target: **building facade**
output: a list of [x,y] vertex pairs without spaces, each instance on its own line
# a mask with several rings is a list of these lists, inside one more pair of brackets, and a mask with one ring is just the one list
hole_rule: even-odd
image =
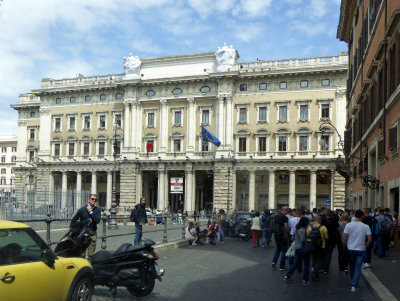
[[[342,53],[336,56],[239,63],[237,50],[226,45],[213,52],[143,59],[131,56],[124,58],[124,74],[72,78],[56,80],[47,78],[42,80],[41,88],[20,96],[18,104],[11,106],[18,111],[19,138],[17,179],[22,181],[27,169],[33,169],[36,175],[36,185],[53,190],[88,190],[99,194],[103,206],[110,208],[114,165],[113,150],[117,153],[116,168],[116,190],[120,206],[132,207],[142,195],[146,197],[150,206],[173,211],[179,209],[190,212],[208,208],[224,208],[230,210],[259,210],[279,207],[287,203],[294,208],[324,207],[328,198],[334,208],[345,206],[344,178],[336,172],[336,159],[341,153],[336,132],[331,127],[322,125],[330,122],[343,134],[345,123],[345,103],[347,64],[347,55]],[[201,125],[220,139],[220,146],[202,142]],[[65,196],[59,206],[75,206]]]
[[17,153],[17,136],[0,136],[0,154],[1,158],[0,165],[0,190],[8,190],[9,186],[14,185],[14,168],[16,163]]
[[348,188],[349,199],[353,208],[364,208],[388,207],[398,212],[399,206],[400,173],[399,144],[400,109],[400,1],[376,0],[352,1],[342,0],[341,7],[341,12],[337,35],[339,39],[348,43],[349,69],[347,92],[347,132],[345,142],[348,159],[350,184]]

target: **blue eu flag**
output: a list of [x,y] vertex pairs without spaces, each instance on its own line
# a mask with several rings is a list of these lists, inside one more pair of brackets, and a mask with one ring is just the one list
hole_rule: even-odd
[[205,142],[210,142],[212,143],[218,147],[221,145],[221,142],[213,135],[203,126],[201,126],[202,128],[202,141]]

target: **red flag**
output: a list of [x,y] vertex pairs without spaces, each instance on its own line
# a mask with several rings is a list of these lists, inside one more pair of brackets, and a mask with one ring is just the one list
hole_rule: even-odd
[[153,144],[149,142],[147,142],[146,147],[147,152],[150,152],[152,150],[153,146]]

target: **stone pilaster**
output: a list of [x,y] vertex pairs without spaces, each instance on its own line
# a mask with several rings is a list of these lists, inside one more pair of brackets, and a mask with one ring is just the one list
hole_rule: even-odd
[[214,198],[213,202],[214,208],[227,210],[228,198],[232,199],[233,188],[232,173],[232,163],[228,161],[224,162],[216,162],[214,166]]
[[333,205],[332,205],[334,209],[338,208],[343,209],[345,208],[345,178],[341,176],[338,172],[332,173],[333,177],[334,175],[334,200]]
[[131,208],[140,201],[136,198],[136,174],[132,168],[125,168],[120,170],[120,206],[123,207],[131,207]]

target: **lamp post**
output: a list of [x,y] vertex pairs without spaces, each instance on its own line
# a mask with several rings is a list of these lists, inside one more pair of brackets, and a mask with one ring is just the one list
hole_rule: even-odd
[[228,193],[227,208],[228,213],[230,213],[231,208],[230,204],[231,206],[230,201],[230,177],[231,169],[232,168],[228,167]]
[[118,127],[118,123],[114,123],[113,127],[114,131],[113,150],[113,170],[112,191],[112,202],[110,212],[110,219],[108,228],[111,229],[118,229],[118,225],[116,219],[116,211],[117,213],[116,206],[116,167],[117,147],[116,132]]

